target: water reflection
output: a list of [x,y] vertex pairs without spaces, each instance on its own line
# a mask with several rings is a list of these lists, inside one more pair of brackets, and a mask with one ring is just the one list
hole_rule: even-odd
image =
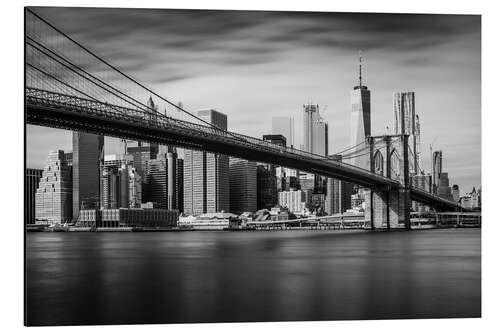
[[382,233],[309,231],[228,233],[224,232],[148,233],[31,233],[27,235],[27,320],[30,325],[157,323],[194,322],[306,320],[454,317],[480,317],[480,229]]

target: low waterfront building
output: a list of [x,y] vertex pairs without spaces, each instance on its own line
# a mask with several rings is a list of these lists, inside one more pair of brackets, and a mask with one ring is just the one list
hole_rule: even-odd
[[222,230],[230,227],[230,219],[238,219],[237,215],[230,213],[220,212],[215,213],[207,213],[196,216],[191,215],[179,217],[178,226],[181,228],[193,229],[202,230]]
[[460,203],[463,208],[470,209],[474,209],[476,210],[481,209],[481,190],[480,188],[477,192],[474,186],[472,192],[468,193],[464,196],[460,198]]
[[83,226],[92,226],[108,228],[137,227],[148,227],[152,228],[165,227],[176,227],[179,215],[178,210],[155,209],[143,208],[121,208],[117,209],[87,210],[80,210],[80,215],[79,224]]

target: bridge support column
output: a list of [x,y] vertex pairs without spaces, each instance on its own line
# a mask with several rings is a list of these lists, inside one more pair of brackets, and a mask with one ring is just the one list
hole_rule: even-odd
[[[372,189],[368,200],[366,200],[366,204],[365,219],[369,217],[372,229],[385,229],[390,230],[398,227],[400,221],[405,221],[405,217],[407,214],[409,222],[409,206],[401,204],[402,195],[400,190],[394,189],[386,189],[382,190],[378,189]],[[409,199],[409,192],[407,196]]]
[[410,191],[407,189],[400,189],[399,192],[399,204],[398,211],[399,223],[404,225],[406,230],[411,230],[410,215],[411,207],[412,203],[410,195]]

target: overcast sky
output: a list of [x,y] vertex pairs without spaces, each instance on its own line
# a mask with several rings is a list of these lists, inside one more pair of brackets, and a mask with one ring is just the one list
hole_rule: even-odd
[[[329,153],[335,153],[349,146],[350,92],[357,82],[358,50],[363,50],[364,68],[364,82],[371,91],[372,134],[384,134],[387,126],[393,126],[392,96],[395,91],[415,91],[416,111],[421,120],[423,168],[429,170],[429,144],[433,142],[434,148],[443,150],[444,171],[449,173],[451,183],[460,185],[462,194],[481,183],[481,20],[479,16],[461,15],[413,15],[224,11],[205,11],[59,8],[36,8],[35,11],[102,56],[173,101],[182,101],[185,108],[192,111],[204,108],[214,108],[228,115],[228,130],[258,137],[271,133],[271,116],[292,116],[295,120],[296,143],[302,143],[302,105],[309,102],[320,105],[321,114],[329,124]],[[71,151],[71,132],[33,126],[27,126],[27,167],[42,168],[49,150],[60,149]],[[106,138],[106,153],[117,153],[118,140]]]

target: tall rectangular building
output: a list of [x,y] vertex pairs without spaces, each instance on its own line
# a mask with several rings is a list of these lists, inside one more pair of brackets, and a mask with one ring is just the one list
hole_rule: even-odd
[[167,207],[169,210],[178,209],[178,196],[177,189],[178,191],[177,182],[177,151],[175,147],[168,147],[166,155],[167,159],[167,174],[168,178],[167,185]]
[[409,160],[410,174],[417,174],[420,166],[418,165],[420,152],[419,153],[420,145],[420,125],[418,117],[415,113],[415,92],[396,92],[393,96],[394,127],[394,134],[404,134],[409,135],[408,142],[409,150]]
[[303,105],[304,137],[304,150],[311,153],[324,156],[328,155],[328,125],[319,114],[319,105],[309,104]]
[[73,182],[73,218],[78,219],[80,208],[87,209],[98,209],[100,205],[100,167],[104,157],[104,136],[80,132],[73,132],[73,151],[72,160]]
[[273,165],[265,164],[261,164],[257,166],[257,209],[267,209],[269,210],[273,207],[278,203],[278,199],[277,178],[275,168]]
[[244,212],[255,212],[257,209],[257,166],[255,161],[250,161],[231,157],[229,166],[230,178],[230,213],[240,214]]
[[[217,154],[201,151],[185,150],[184,163],[184,213],[197,215],[207,213],[224,211],[229,212],[229,157],[225,155]],[[215,110],[200,110],[197,116],[223,130],[227,130],[227,116]]]
[[184,160],[179,158],[176,161],[176,187],[177,205],[177,209],[178,209],[180,213],[182,213],[184,208]]
[[148,164],[148,169],[147,180],[149,196],[146,202],[151,202],[155,204],[157,208],[163,209],[167,209],[168,205],[168,181],[169,179],[167,169],[167,159],[159,157],[161,158],[150,160]]
[[43,171],[42,169],[35,169],[27,168],[25,178],[25,224],[35,224],[35,196]]
[[435,151],[434,153],[433,151],[432,162],[432,181],[433,187],[432,191],[433,193],[437,193],[437,189],[439,185],[439,181],[440,175],[442,172],[442,161],[443,155],[442,151]]
[[72,182],[71,169],[67,164],[63,150],[50,151],[40,179],[39,185],[35,195],[35,220],[37,224],[46,224],[70,222],[72,218]]

